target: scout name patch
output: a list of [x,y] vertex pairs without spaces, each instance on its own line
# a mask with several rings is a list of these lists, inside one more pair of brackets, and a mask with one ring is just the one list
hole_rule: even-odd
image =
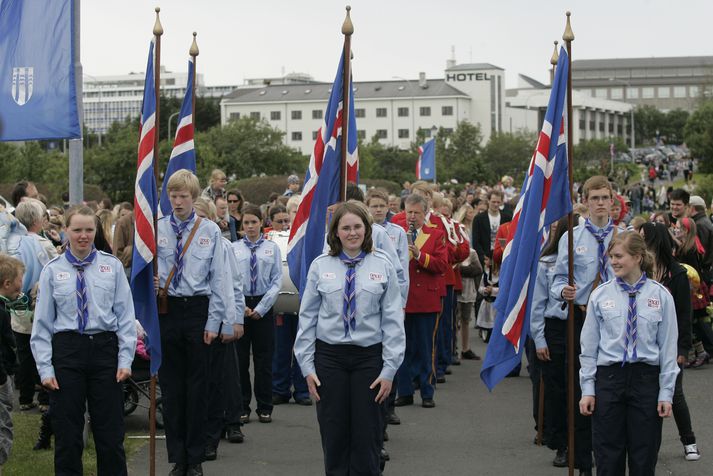
[[650,308],[655,309],[659,309],[661,308],[661,304],[659,299],[653,298],[648,298],[647,301],[647,306]]
[[267,249],[264,249],[264,255],[267,256],[273,256],[273,250],[269,248],[265,248]]
[[612,300],[607,300],[602,303],[602,309],[614,309],[615,307],[615,302]]
[[70,279],[70,273],[66,272],[60,272],[56,274],[56,280],[61,281],[67,280]]
[[382,273],[378,273],[370,272],[369,275],[369,279],[372,281],[380,282],[384,282],[385,281],[384,276]]
[[111,273],[112,271],[112,269],[110,265],[105,265],[101,264],[103,265],[99,265],[99,269],[100,273]]
[[199,246],[203,247],[207,247],[210,246],[211,242],[211,239],[208,237],[200,237],[198,242]]
[[322,279],[328,280],[332,280],[336,279],[336,274],[334,273],[328,272],[322,274]]

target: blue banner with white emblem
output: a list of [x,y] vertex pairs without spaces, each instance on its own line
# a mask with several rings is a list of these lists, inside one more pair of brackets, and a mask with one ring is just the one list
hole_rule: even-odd
[[72,139],[81,137],[73,63],[73,0],[0,0],[0,141],[10,141],[52,139]]

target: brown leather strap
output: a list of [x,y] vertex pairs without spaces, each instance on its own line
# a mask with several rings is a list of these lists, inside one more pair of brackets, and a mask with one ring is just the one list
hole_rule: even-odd
[[[185,256],[185,255],[200,224],[202,220],[202,217],[197,217],[194,225],[189,235],[181,253],[181,257]],[[166,280],[164,287],[160,289],[160,294],[167,295],[170,284],[175,274],[176,270],[176,265],[175,263]]]

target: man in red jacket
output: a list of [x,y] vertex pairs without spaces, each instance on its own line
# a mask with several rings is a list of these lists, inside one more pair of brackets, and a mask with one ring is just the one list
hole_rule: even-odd
[[398,395],[395,406],[413,405],[413,378],[419,378],[422,406],[426,408],[434,408],[435,346],[437,315],[441,310],[441,300],[443,283],[442,276],[449,267],[445,235],[436,227],[426,221],[428,202],[423,196],[413,194],[406,198],[406,214],[408,226],[409,252],[410,256],[409,267],[410,286],[405,311],[406,347],[405,359],[398,373]]

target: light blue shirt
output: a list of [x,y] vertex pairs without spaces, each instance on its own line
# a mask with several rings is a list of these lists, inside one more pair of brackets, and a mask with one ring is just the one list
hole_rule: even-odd
[[383,252],[377,250],[367,254],[356,267],[356,328],[345,336],[343,316],[343,295],[347,266],[337,257],[324,254],[315,259],[310,267],[299,313],[299,326],[294,346],[295,356],[304,375],[316,374],[314,363],[315,344],[317,339],[332,345],[349,344],[365,347],[381,343],[383,364],[380,377],[392,381],[405,355],[405,337],[403,313],[394,266]]
[[[374,248],[382,251],[388,257],[395,269],[400,290],[400,294],[404,309],[408,296],[409,283],[408,252],[408,247],[405,253],[406,258],[404,267],[404,262],[390,236],[384,226],[374,223],[372,225],[372,240]],[[328,253],[330,249],[326,239],[324,240],[323,253]],[[399,228],[398,225],[393,225]]]
[[[648,278],[636,297],[637,315],[637,358],[633,360],[631,343],[627,350],[627,362],[641,362],[660,367],[658,401],[672,402],[676,378],[679,371],[677,363],[677,344],[678,334],[674,301],[668,290],[658,282]],[[625,338],[629,296],[613,279],[597,288],[592,294],[580,338],[581,345],[580,364],[580,383],[583,395],[594,396],[597,366],[621,365],[625,350]]]
[[[183,258],[184,267],[181,280],[175,288],[173,279],[168,290],[168,295],[182,297],[209,296],[209,304],[207,320],[205,330],[217,334],[226,312],[226,306],[232,301],[232,297],[226,295],[225,276],[225,262],[223,258],[222,241],[222,235],[218,226],[210,220],[203,219],[190,244]],[[164,287],[168,276],[175,263],[176,236],[170,224],[170,214],[158,220],[158,250],[159,278],[160,288]],[[196,222],[197,217],[193,217],[182,237],[184,245]],[[232,331],[227,335],[232,335]]]
[[43,247],[42,241],[49,243],[49,240],[33,233],[28,233],[27,235],[21,236],[14,252],[14,257],[22,261],[25,267],[25,272],[23,279],[22,292],[28,295],[34,286],[39,280],[42,269],[50,260],[57,256],[56,252],[52,255],[50,255],[47,248]]
[[235,305],[226,307],[226,317],[223,322],[224,327],[230,325],[232,330],[232,324],[244,324],[245,299],[243,294],[241,273],[239,272],[236,258],[232,248],[230,240],[223,238],[223,258],[229,265],[225,267],[226,275],[225,279],[226,291],[226,295],[233,296]]
[[402,298],[405,306],[408,297],[409,283],[409,261],[408,242],[406,233],[401,226],[386,221],[378,225],[383,227],[391,241],[396,252],[397,258],[401,268],[396,267]]
[[[577,287],[574,303],[578,305],[586,305],[596,277],[599,272],[598,249],[598,243],[596,239],[582,224],[573,229],[574,255],[574,280]],[[558,245],[557,261],[554,272],[555,276],[554,282],[550,289],[550,296],[554,299],[563,302],[561,295],[563,289],[568,283],[568,231],[561,238]],[[614,229],[604,240],[604,247],[606,251],[614,233]],[[610,279],[615,275],[608,259],[607,266]],[[602,229],[595,226],[598,230]]]
[[[84,333],[92,335],[101,332],[115,332],[118,338],[118,368],[130,369],[133,360],[137,338],[133,300],[123,266],[117,258],[98,250],[94,262],[86,267],[84,272],[88,301],[88,319]],[[78,311],[76,289],[77,272],[62,254],[47,264],[40,275],[38,296],[35,311],[35,317],[30,341],[32,351],[41,380],[52,378],[56,375],[52,363],[52,336],[57,333],[67,331],[78,332]]]
[[530,322],[530,330],[531,336],[535,343],[536,349],[548,347],[545,337],[545,318],[552,318],[566,320],[568,315],[566,308],[562,310],[562,302],[554,299],[550,297],[550,289],[553,285],[555,276],[554,273],[556,263],[557,255],[554,254],[541,257],[538,263],[537,277],[535,282],[531,307]]
[[[265,239],[256,250],[258,266],[258,274],[256,282],[255,296],[263,296],[259,303],[254,310],[262,316],[266,315],[276,302],[282,283],[282,262],[280,248],[275,242]],[[238,273],[244,276],[245,285],[242,290],[246,296],[250,296],[250,262],[251,252],[242,239],[231,244],[235,256],[237,261]]]

